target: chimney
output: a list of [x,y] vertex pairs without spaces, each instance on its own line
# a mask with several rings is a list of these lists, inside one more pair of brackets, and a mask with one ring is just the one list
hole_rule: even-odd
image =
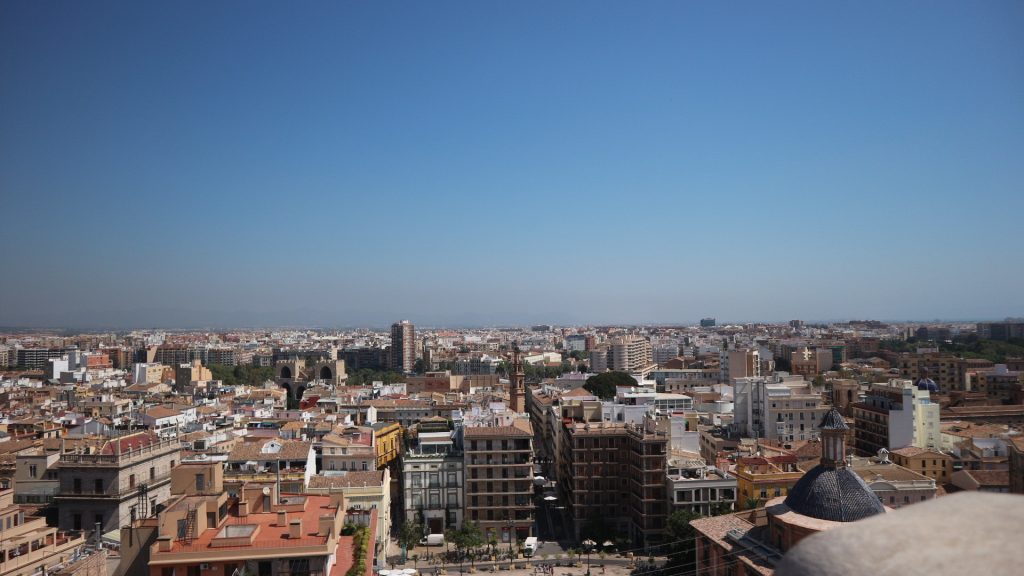
[[161,536],[157,538],[158,550],[162,552],[167,552],[171,550],[172,544],[172,538],[169,536]]
[[334,524],[334,517],[330,515],[321,515],[319,518],[319,524],[318,535],[331,538]]
[[279,511],[277,514],[277,526],[288,526],[287,515],[286,511]]
[[289,539],[297,539],[302,537],[302,522],[300,518],[296,520],[292,520],[289,524]]
[[247,500],[239,501],[238,508],[238,513],[239,517],[247,517],[249,512],[249,503]]

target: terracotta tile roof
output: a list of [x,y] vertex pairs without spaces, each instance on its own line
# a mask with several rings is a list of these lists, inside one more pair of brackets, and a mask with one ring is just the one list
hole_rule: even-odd
[[[267,461],[279,459],[292,460],[305,460],[312,448],[312,443],[296,440],[284,440],[277,438],[272,438],[264,441],[248,442],[243,442],[234,446],[228,456],[228,461],[238,462],[255,461]],[[280,443],[282,447],[278,453],[263,453],[263,447],[272,440]]]
[[319,488],[337,488],[371,486],[383,486],[384,471],[351,471],[344,475],[338,475],[324,476],[316,475],[311,477],[309,487],[310,489]]
[[8,453],[12,454],[35,447],[37,444],[37,440],[33,439],[27,439],[23,440],[10,440],[0,443],[0,453]]
[[[304,534],[298,539],[288,538],[289,526],[278,525],[278,517],[276,513],[250,513],[244,518],[230,518],[225,525],[240,524],[259,525],[260,528],[251,545],[211,547],[211,543],[224,526],[206,529],[189,543],[179,539],[174,540],[170,553],[224,551],[253,548],[265,549],[270,548],[281,548],[283,557],[290,556],[286,549],[303,546],[322,546],[328,543],[327,537],[318,535],[319,517],[328,513],[335,508],[330,507],[330,496],[324,496],[305,494],[306,504],[301,516]],[[351,566],[352,548],[352,536],[340,536],[337,557],[339,562],[346,557]],[[154,548],[151,552],[151,560],[158,563],[162,554]],[[289,513],[289,518],[295,519],[297,513]]]
[[690,524],[694,529],[723,547],[728,551],[732,550],[733,544],[725,538],[728,532],[735,529],[746,531],[751,529],[754,525],[748,521],[734,514],[726,514],[724,515],[701,518],[691,521]]
[[371,439],[364,436],[357,440],[352,437],[346,436],[341,436],[335,433],[329,433],[322,438],[322,444],[336,446],[353,446],[367,448],[372,444]]
[[148,431],[145,431],[117,437],[106,442],[100,452],[102,454],[107,454],[124,453],[130,450],[136,450],[140,448],[159,443],[161,439],[155,433]]
[[144,413],[152,418],[161,418],[179,416],[182,414],[179,410],[171,409],[161,406],[157,406],[151,408]]
[[947,455],[937,450],[912,446],[908,446],[891,451],[891,454],[896,454],[903,457],[913,457],[926,454],[935,456],[936,457],[947,458]]
[[965,470],[964,472],[968,474],[982,486],[1009,486],[1009,470]]

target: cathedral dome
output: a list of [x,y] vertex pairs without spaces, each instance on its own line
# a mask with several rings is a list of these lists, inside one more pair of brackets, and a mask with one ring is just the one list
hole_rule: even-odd
[[841,522],[853,522],[885,511],[879,499],[860,477],[850,469],[843,467],[835,468],[818,465],[803,476],[789,492],[784,503],[793,511],[803,515],[825,520]]
[[823,451],[821,463],[806,473],[788,493],[784,504],[799,514],[819,519],[840,522],[856,521],[885,511],[879,499],[858,474],[846,467],[845,456],[846,451],[845,436],[849,428],[839,411],[833,407],[824,416],[819,426],[823,444]]

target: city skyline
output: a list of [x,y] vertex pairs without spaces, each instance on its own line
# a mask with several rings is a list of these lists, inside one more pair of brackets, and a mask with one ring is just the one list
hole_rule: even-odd
[[0,160],[6,279],[0,283],[0,325],[36,327],[181,327],[380,325],[405,317],[422,325],[595,324],[674,323],[710,315],[733,319],[996,319],[1024,315],[1018,233],[1008,216],[1024,210],[1024,125],[1023,6],[1019,3],[911,2],[833,6],[799,2],[741,5],[544,3],[311,4],[287,8],[261,3],[64,3],[6,2],[0,5]]
[[[200,333],[208,331],[259,330],[301,331],[305,330],[326,332],[363,330],[385,333],[391,330],[391,325],[386,321],[363,323],[290,323],[268,324],[243,323],[233,324],[156,324],[32,326],[26,325],[0,325],[0,334],[26,331],[59,332],[70,334],[139,331],[162,331],[188,333]],[[647,322],[581,322],[577,323],[557,322],[547,319],[534,322],[518,322],[465,324],[438,322],[421,323],[411,319],[417,330],[505,330],[528,329],[534,326],[542,325],[560,328],[652,328],[697,327],[702,319],[666,320]],[[850,317],[818,318],[762,319],[714,318],[716,327],[754,325],[781,326],[797,319],[807,325],[824,326],[863,322],[878,322],[891,325],[974,324],[981,322],[1020,321],[1020,317],[1006,316],[995,318],[947,318],[913,319]]]

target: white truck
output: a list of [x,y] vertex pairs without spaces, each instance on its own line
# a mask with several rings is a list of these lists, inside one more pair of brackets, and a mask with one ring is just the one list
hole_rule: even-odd
[[533,556],[537,551],[539,547],[538,537],[527,537],[524,541],[523,547],[523,551],[524,557],[528,558]]
[[444,534],[428,534],[427,536],[420,540],[420,546],[443,546],[445,541],[444,538]]

